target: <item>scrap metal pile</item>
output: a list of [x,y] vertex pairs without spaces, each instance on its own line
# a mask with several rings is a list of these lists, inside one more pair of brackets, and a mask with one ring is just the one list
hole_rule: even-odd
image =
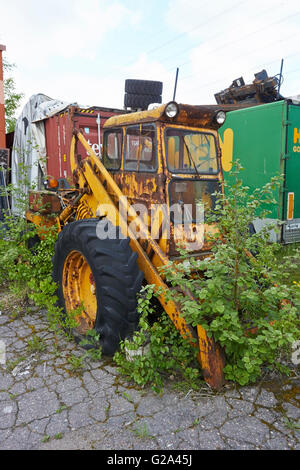
[[243,77],[234,80],[230,87],[223,90],[215,95],[216,102],[219,104],[260,103],[268,103],[285,99],[279,94],[280,89],[281,79],[279,76],[269,77],[265,69],[255,75],[255,78],[252,84],[246,85],[244,81]]

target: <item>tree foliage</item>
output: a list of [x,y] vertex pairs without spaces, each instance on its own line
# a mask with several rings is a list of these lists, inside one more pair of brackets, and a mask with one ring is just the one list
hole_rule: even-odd
[[[290,360],[292,346],[300,337],[300,290],[298,285],[293,282],[293,277],[299,271],[300,261],[300,250],[295,250],[292,256],[279,256],[282,249],[279,244],[270,243],[270,229],[279,229],[280,222],[267,226],[258,233],[252,233],[249,229],[251,222],[258,218],[265,220],[272,212],[262,207],[269,207],[276,203],[274,196],[279,187],[281,178],[277,177],[260,189],[250,192],[248,187],[243,186],[240,176],[241,167],[237,161],[232,171],[233,183],[229,186],[225,184],[225,196],[220,193],[215,194],[217,202],[213,211],[207,208],[206,213],[207,223],[213,224],[218,230],[211,237],[211,255],[203,259],[192,258],[184,249],[180,249],[182,256],[181,260],[171,261],[163,270],[166,281],[172,289],[164,293],[166,301],[172,300],[181,306],[181,313],[187,323],[193,327],[201,325],[207,332],[224,350],[226,356],[225,379],[244,385],[254,383],[266,372],[274,370],[289,373]],[[169,326],[162,332],[155,322],[154,327],[146,330],[151,339],[150,350],[142,356],[138,355],[126,363],[126,356],[116,355],[115,359],[124,373],[134,379],[138,384],[143,384],[147,381],[160,385],[159,374],[165,371],[170,351],[174,362],[178,356],[179,335],[170,338]],[[145,339],[145,326],[141,323],[139,332],[134,336],[132,344],[127,340],[125,346],[136,351]],[[179,360],[184,369],[194,371],[186,361]],[[153,341],[157,344],[157,332],[159,332],[159,351],[154,350]],[[147,305],[143,304],[143,311],[147,313]],[[188,354],[183,357],[190,359]]]
[[15,80],[11,75],[10,77],[10,72],[16,67],[15,64],[10,63],[5,59],[3,60],[4,76],[4,86],[5,108],[6,133],[13,132],[15,128],[16,119],[15,114],[17,110],[24,95],[23,93],[17,93],[16,88]]

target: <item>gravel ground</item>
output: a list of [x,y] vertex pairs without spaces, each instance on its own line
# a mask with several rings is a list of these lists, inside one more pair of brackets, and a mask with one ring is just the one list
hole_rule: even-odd
[[[86,359],[84,370],[74,371],[67,359],[73,356],[79,356],[83,353],[76,344],[62,336],[57,340],[48,327],[45,312],[35,311],[31,313],[19,314],[7,307],[0,315],[0,341],[6,348],[6,364],[0,365],[0,449],[28,450],[46,449],[151,450],[223,450],[235,449],[300,450],[300,379],[296,375],[290,379],[274,379],[255,386],[240,388],[226,386],[222,393],[215,394],[205,385],[197,392],[181,392],[175,389],[173,380],[168,381],[162,395],[156,395],[150,388],[140,389],[125,382],[111,362],[107,360],[96,362]],[[39,352],[27,346],[33,336],[37,336],[46,349]]]

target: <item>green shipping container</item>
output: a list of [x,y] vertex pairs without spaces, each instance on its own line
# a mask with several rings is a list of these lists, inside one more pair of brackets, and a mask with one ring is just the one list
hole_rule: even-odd
[[280,235],[272,233],[271,238],[275,241],[287,243],[300,242],[300,104],[295,104],[291,99],[228,112],[225,124],[219,129],[224,179],[230,183],[230,172],[233,161],[238,159],[245,170],[242,174],[243,183],[249,187],[250,191],[263,186],[270,181],[271,177],[278,175],[284,175],[284,180],[276,196],[277,204],[268,220],[263,222],[256,220],[254,224],[256,230],[260,229],[262,225],[278,220],[285,221]]

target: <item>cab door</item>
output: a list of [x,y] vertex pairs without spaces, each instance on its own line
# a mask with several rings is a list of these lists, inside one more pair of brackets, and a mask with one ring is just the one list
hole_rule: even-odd
[[123,161],[122,171],[119,176],[120,180],[120,186],[124,195],[128,197],[130,204],[143,204],[150,212],[152,204],[161,204],[166,203],[164,177],[161,167],[161,162],[159,148],[160,131],[158,127],[153,124],[141,124],[126,127],[124,132]]
[[285,183],[284,206],[284,219],[287,223],[284,229],[284,241],[288,243],[291,242],[300,242],[300,186],[299,182],[300,174],[300,106],[290,104],[288,107],[288,113],[287,142],[287,150],[285,168]]

